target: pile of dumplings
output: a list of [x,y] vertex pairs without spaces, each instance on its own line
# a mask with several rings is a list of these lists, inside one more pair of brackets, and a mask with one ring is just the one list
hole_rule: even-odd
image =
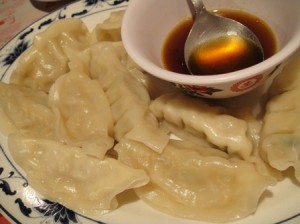
[[[65,19],[57,21],[35,37],[33,45],[21,55],[8,83],[0,82],[0,131],[7,136],[9,150],[15,162],[25,171],[30,185],[38,192],[48,199],[59,203],[82,214],[96,216],[112,211],[118,207],[117,195],[129,189],[133,189],[139,198],[152,207],[168,214],[182,218],[214,222],[227,222],[243,218],[255,213],[261,197],[268,191],[268,187],[282,180],[284,171],[293,166],[296,178],[300,183],[300,122],[299,118],[300,106],[297,100],[300,95],[300,66],[296,60],[290,62],[269,88],[265,102],[245,103],[244,96],[233,99],[211,101],[188,96],[172,85],[149,75],[133,62],[127,54],[121,41],[120,28],[124,11],[112,12],[109,18],[90,31],[80,19]],[[253,104],[261,103],[259,113],[254,112]]]

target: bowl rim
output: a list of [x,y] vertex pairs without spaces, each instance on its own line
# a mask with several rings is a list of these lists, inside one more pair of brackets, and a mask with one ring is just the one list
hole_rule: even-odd
[[143,56],[141,55],[139,51],[132,46],[125,35],[121,35],[124,37],[123,42],[125,48],[128,53],[133,60],[143,69],[147,72],[156,77],[170,82],[191,85],[195,85],[199,84],[203,85],[220,84],[227,82],[232,82],[244,79],[250,78],[259,74],[261,74],[279,65],[286,59],[290,56],[299,48],[300,44],[300,29],[285,46],[274,54],[274,55],[260,63],[244,69],[228,73],[219,74],[213,75],[203,75],[199,76],[177,73],[167,70],[159,66],[148,60]]
[[125,30],[131,25],[128,19],[129,16],[125,13],[122,24],[121,29],[121,34],[124,47],[127,52],[132,59],[143,69],[147,72],[154,76],[163,80],[175,83],[191,85],[211,85],[234,82],[245,79],[253,77],[257,75],[262,74],[275,67],[279,65],[294,53],[300,46],[300,24],[299,29],[294,32],[291,37],[286,44],[273,55],[269,58],[257,64],[247,68],[233,72],[213,75],[200,75],[202,76],[184,74],[173,72],[166,69],[152,62],[145,57],[135,46],[134,41],[130,37],[130,33]]

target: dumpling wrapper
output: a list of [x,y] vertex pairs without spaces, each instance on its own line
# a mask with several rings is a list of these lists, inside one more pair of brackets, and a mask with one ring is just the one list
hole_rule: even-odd
[[124,15],[125,11],[126,10],[122,10],[118,11],[115,11],[110,14],[109,18],[103,21],[103,23],[97,24],[93,31],[93,34],[96,38],[98,42],[109,41],[113,42],[116,41],[121,41],[121,29],[122,19]]
[[196,99],[188,96],[182,93],[171,93],[160,96],[151,103],[150,108],[151,110],[159,120],[165,121],[182,129],[186,132],[201,138],[207,139],[207,141],[234,156],[239,156],[244,159],[248,159],[252,152],[252,142],[248,138],[246,133],[247,131],[247,124],[244,120],[234,117],[227,113],[226,109],[218,106],[212,106],[200,99]]
[[57,79],[50,89],[49,98],[49,103],[55,114],[55,139],[70,145],[81,147],[85,150],[87,154],[103,158],[106,152],[113,147],[114,142],[113,135],[113,118],[108,100],[98,80],[92,80],[85,74],[78,71],[71,71]]
[[146,145],[156,152],[162,152],[169,140],[169,135],[159,127],[159,122],[149,109],[150,101],[149,93],[144,85],[134,78],[121,59],[128,57],[128,56],[121,42],[113,43],[103,42],[93,46],[91,49],[91,53],[90,74],[92,78],[99,80],[108,98],[111,108],[114,124],[114,136],[117,141],[121,141],[123,138],[137,141]]
[[300,94],[300,58],[298,57],[288,62],[281,73],[276,77],[270,88],[269,92],[272,97],[267,103],[263,126],[261,134],[260,152],[263,159],[276,169],[283,171],[292,166],[295,170],[295,176],[299,183],[300,181],[300,106],[299,102]]
[[197,145],[186,142],[171,140],[161,155],[157,154],[141,144],[133,141],[121,141],[115,148],[119,156],[119,160],[132,167],[138,169],[144,169],[149,175],[151,180],[149,184],[135,190],[140,198],[153,207],[174,216],[212,222],[226,222],[236,220],[247,216],[254,213],[257,207],[260,198],[270,182],[268,178],[259,174],[253,164],[237,159],[232,159],[224,152],[211,148],[202,148]]
[[116,195],[128,189],[139,187],[148,183],[149,178],[143,170],[133,169],[112,158],[105,158],[102,160],[95,157],[86,155],[81,149],[50,140],[27,138],[18,134],[11,134],[8,138],[8,145],[13,158],[26,173],[30,186],[45,197],[54,202],[58,202],[67,207],[82,214],[91,215],[101,215],[110,211],[116,208],[118,204],[115,198]]
[[59,20],[53,23],[44,31],[35,36],[32,46],[28,49],[20,56],[17,67],[13,72],[10,78],[10,82],[28,87],[34,89],[48,92],[50,87],[57,78],[69,71],[69,67],[68,66],[69,60],[66,53],[69,49],[79,52],[91,44],[91,35],[83,21],[79,19],[71,18],[69,19]]
[[43,92],[30,89],[26,87],[19,86],[14,84],[8,84],[0,82],[0,128],[1,132],[7,135],[13,132],[19,131],[21,133],[29,137],[52,138],[53,136],[53,131],[54,115],[48,104],[48,95]]

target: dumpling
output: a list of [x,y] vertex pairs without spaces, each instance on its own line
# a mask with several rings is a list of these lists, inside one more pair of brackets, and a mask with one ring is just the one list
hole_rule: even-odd
[[106,96],[98,80],[92,80],[85,74],[78,71],[71,71],[57,79],[51,87],[49,95],[49,103],[55,114],[55,127],[54,132],[55,139],[70,145],[81,147],[84,149],[87,154],[93,155],[102,158],[109,149],[111,149],[114,143],[113,134],[113,121],[110,106]]
[[41,91],[38,91],[23,87],[13,84],[7,84],[0,81],[0,112],[1,116],[0,121],[0,129],[2,133],[7,134],[18,131],[25,135],[29,137],[34,137],[53,138],[53,131],[54,115],[48,104],[48,95]]
[[114,136],[117,141],[119,141],[124,138],[138,141],[146,145],[155,151],[160,152],[163,150],[169,140],[168,134],[159,127],[159,124],[156,118],[149,109],[150,102],[150,98],[148,93],[146,87],[135,78],[131,74],[121,61],[127,55],[121,43],[112,43],[104,42],[93,46],[91,56],[91,61],[90,74],[93,79],[98,79],[100,82],[108,98],[110,104],[114,122]]
[[199,138],[204,138],[212,144],[223,150],[226,150],[231,155],[239,156],[245,159],[251,155],[252,151],[252,143],[247,137],[247,123],[243,120],[237,118],[229,114],[226,109],[218,106],[212,106],[200,99],[193,98],[181,93],[169,93],[171,94],[166,94],[159,97],[151,103],[150,108],[151,110],[159,120],[165,121]]
[[69,60],[65,52],[69,49],[81,51],[87,47],[90,43],[90,34],[85,24],[79,19],[67,19],[63,20],[59,20],[55,22],[47,29],[43,32],[35,36],[32,46],[20,56],[17,67],[10,78],[10,82],[29,87],[33,89],[40,90],[48,92],[50,87],[57,78],[63,74],[67,73],[69,70],[68,64]]
[[[92,33],[96,38],[98,42],[108,41],[117,43],[120,45],[119,52],[123,53],[118,55],[121,62],[132,75],[135,78],[140,82],[144,84],[150,94],[151,98],[155,98],[163,93],[171,91],[178,90],[174,85],[170,83],[156,78],[148,74],[133,61],[125,51],[121,43],[121,29],[122,19],[124,15],[125,10],[119,10],[121,11],[112,12],[109,18],[102,23],[96,26]],[[85,59],[89,55],[85,54]]]
[[99,42],[104,41],[121,41],[121,29],[122,19],[124,15],[125,10],[119,10],[121,11],[116,11],[111,13],[108,19],[104,20],[103,23],[97,24],[93,31],[93,34]]
[[153,207],[161,211],[175,216],[212,222],[228,222],[245,217],[255,212],[260,198],[270,182],[268,178],[258,173],[254,165],[239,159],[232,159],[224,152],[213,148],[201,147],[192,143],[175,140],[171,140],[161,155],[138,143],[133,141],[121,141],[115,148],[118,153],[119,160],[132,167],[138,169],[143,169],[147,172],[151,179],[150,183],[143,187],[135,189],[136,192],[141,199]]
[[258,172],[269,177],[273,178],[275,185],[280,179],[281,181],[283,176],[281,172],[272,167],[266,162],[262,159],[260,155],[260,151],[259,147],[260,143],[262,124],[262,108],[264,108],[265,102],[265,97],[257,99],[264,93],[265,96],[265,88],[261,87],[262,89],[239,96],[239,97],[224,99],[218,102],[229,111],[234,116],[245,121],[247,124],[247,137],[251,140],[253,147],[252,152],[250,157],[246,159],[247,161],[255,164]]
[[273,82],[268,92],[271,97],[291,90],[298,89],[300,85],[299,69],[300,65],[299,66],[300,57],[298,56],[294,57],[288,61],[286,65],[283,68],[283,69]]
[[271,178],[273,178],[273,184],[275,185],[278,181],[282,180],[283,176],[281,172],[274,168],[269,165],[269,163],[263,160],[260,154],[260,143],[262,124],[261,118],[255,117],[253,112],[253,108],[247,106],[239,109],[240,108],[235,108],[234,113],[238,114],[238,117],[246,122],[248,127],[247,134],[248,138],[252,140],[253,148],[251,156],[246,160],[251,163],[255,164],[256,168],[260,174],[265,175]]
[[118,206],[115,196],[125,190],[142,186],[149,182],[149,178],[145,171],[131,168],[114,159],[106,157],[102,160],[85,154],[80,148],[69,146],[56,141],[40,139],[31,139],[17,134],[13,134],[8,137],[8,145],[14,159],[26,173],[30,186],[34,188],[38,192],[51,201],[58,202],[67,207],[82,214],[89,215],[101,215],[114,209]]
[[290,167],[294,167],[296,179],[300,182],[300,106],[299,102],[300,94],[300,58],[296,58],[289,62],[280,74],[275,79],[269,91],[272,97],[267,104],[261,136],[260,151],[263,159],[273,167],[281,171],[287,170]]

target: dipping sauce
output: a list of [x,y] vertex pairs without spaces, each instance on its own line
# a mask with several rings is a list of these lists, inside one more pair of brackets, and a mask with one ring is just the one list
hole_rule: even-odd
[[195,49],[188,60],[188,64],[191,72],[196,75],[210,75],[217,74],[226,73],[239,70],[245,68],[249,67],[263,61],[263,56],[261,53],[259,48],[252,41],[236,36],[230,36],[226,37],[222,37],[208,41],[206,44],[202,45]]
[[[213,41],[203,49],[199,49],[195,52],[196,56],[193,58],[205,57],[202,62],[207,63],[201,67],[206,68],[196,74],[203,75],[219,74],[238,70],[242,68],[230,66],[230,61],[235,60],[239,60],[240,65],[244,68],[255,64],[261,61],[259,58],[245,58],[244,56],[247,52],[244,50],[252,48],[245,48],[245,43],[237,38],[226,38],[214,41]],[[162,51],[162,58],[165,68],[176,73],[189,74],[184,58],[184,45],[193,23],[192,17],[179,23],[169,34],[164,44]],[[246,12],[235,10],[222,10],[214,11],[215,14],[236,20],[249,28],[258,38],[264,50],[264,59],[271,57],[277,51],[277,45],[275,36],[269,26],[259,18]],[[233,58],[229,60],[222,60],[228,56],[228,51],[224,48],[217,48],[222,45],[223,46],[235,46],[235,54],[232,54]],[[191,63],[197,63],[196,66],[200,66],[198,61],[190,62]],[[248,60],[252,60],[251,64]]]

